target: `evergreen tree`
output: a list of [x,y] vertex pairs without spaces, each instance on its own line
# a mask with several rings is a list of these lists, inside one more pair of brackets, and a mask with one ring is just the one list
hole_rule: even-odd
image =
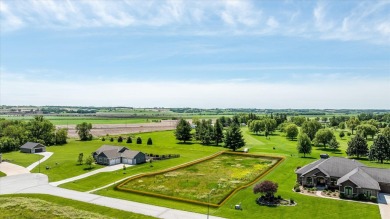
[[128,136],[126,143],[132,143],[132,139],[131,136]]
[[345,135],[344,131],[341,131],[339,134],[340,139],[341,138],[345,137]]
[[192,129],[190,123],[183,119],[180,119],[180,120],[177,125],[175,132],[176,139],[185,143],[187,142],[185,141],[190,141],[192,138],[191,131]]
[[311,151],[312,147],[310,139],[306,133],[302,133],[298,136],[298,140],[297,147],[298,153],[303,153],[305,158],[306,153],[307,154],[311,154]]
[[123,140],[122,136],[119,136],[117,140],[119,144],[120,143],[124,141]]
[[216,145],[218,146],[220,142],[222,142],[224,138],[223,130],[223,126],[219,119],[217,119],[214,126],[214,140]]
[[358,158],[361,156],[366,156],[368,153],[368,146],[366,140],[362,136],[358,135],[355,136],[355,137],[351,139],[352,140],[348,142],[348,147],[346,151],[347,155],[350,156],[357,156]]
[[338,143],[335,137],[331,139],[329,143],[329,148],[333,149],[334,151],[338,149],[340,146],[339,145],[339,141]]
[[384,135],[380,134],[379,134],[377,138],[375,139],[373,144],[371,147],[369,155],[370,160],[376,160],[381,162],[382,164],[383,162],[383,160],[389,160],[390,158],[390,143],[386,137]]
[[83,153],[79,153],[78,160],[77,161],[79,164],[80,166],[83,162]]
[[138,144],[142,144],[142,140],[141,137],[137,137],[136,143]]
[[238,125],[232,124],[228,129],[226,132],[225,138],[224,141],[225,145],[224,147],[231,149],[234,151],[246,145],[242,135],[241,131]]
[[147,141],[147,145],[152,145],[153,143],[151,138],[149,137]]

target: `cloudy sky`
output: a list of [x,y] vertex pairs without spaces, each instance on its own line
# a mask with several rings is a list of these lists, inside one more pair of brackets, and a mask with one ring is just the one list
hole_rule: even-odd
[[154,0],[78,1],[34,0],[0,0],[0,105],[55,105],[161,107],[248,108],[371,108],[390,109],[390,1],[315,1],[199,0]]

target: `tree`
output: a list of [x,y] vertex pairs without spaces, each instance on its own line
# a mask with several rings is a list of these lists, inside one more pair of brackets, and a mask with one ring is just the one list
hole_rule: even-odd
[[294,117],[290,117],[292,118],[290,119],[292,123],[297,124],[295,125],[300,126],[306,121],[306,117],[302,116],[292,116]]
[[390,158],[390,143],[386,137],[384,135],[380,134],[379,134],[377,138],[375,139],[373,144],[370,149],[370,157],[369,155],[370,160],[375,160],[380,161],[383,165],[383,160],[389,160]]
[[345,134],[344,131],[342,131],[339,133],[339,137],[342,139],[344,136],[345,138]]
[[325,148],[326,148],[326,146],[334,137],[335,139],[333,132],[331,130],[327,129],[321,129],[316,133],[315,138],[316,142],[321,143],[322,143]]
[[335,137],[333,138],[329,141],[329,148],[333,149],[334,151],[338,149],[339,147],[339,141],[338,143]]
[[321,123],[315,120],[311,120],[309,121],[305,121],[302,125],[302,132],[306,133],[312,142],[313,138],[314,139],[316,132],[322,128],[322,127]]
[[77,124],[76,127],[76,132],[77,132],[79,136],[81,141],[93,140],[92,139],[92,133],[91,135],[90,131],[92,128],[92,124],[90,123],[84,122],[80,124]]
[[366,156],[368,152],[368,146],[366,140],[366,139],[359,135],[356,135],[355,137],[351,139],[352,140],[348,142],[348,147],[346,151],[347,155],[350,156],[357,156],[358,159],[361,156]]
[[217,119],[214,125],[214,140],[216,145],[218,146],[220,142],[222,142],[224,138],[223,130],[223,126],[219,119]]
[[238,125],[232,124],[228,129],[226,132],[225,138],[224,141],[225,145],[224,147],[231,149],[234,151],[246,145],[244,140],[240,129]]
[[390,127],[385,127],[382,132],[382,135],[387,138],[388,141],[390,141]]
[[67,143],[68,129],[66,128],[61,128],[57,130],[55,134],[55,141],[57,145],[67,144],[65,143]]
[[113,142],[114,140],[114,138],[112,136],[110,139],[110,142]]
[[345,127],[345,122],[341,122],[340,124],[339,122],[339,128],[343,130],[344,130],[346,126]]
[[185,141],[189,141],[192,139],[191,130],[192,130],[191,126],[189,122],[181,118],[176,127],[175,134],[177,140],[182,141],[185,143],[187,142]]
[[212,144],[211,143],[214,139],[214,127],[212,126],[212,122],[211,120],[207,120],[207,121],[203,119],[197,126],[196,129],[196,138],[202,142],[202,144],[208,145]]
[[286,137],[290,138],[290,140],[292,140],[297,137],[299,132],[298,127],[298,126],[294,124],[291,124],[287,126],[285,130],[286,130]]
[[149,137],[147,141],[147,145],[152,145],[153,143],[151,138]]
[[311,150],[312,148],[310,139],[307,134],[303,133],[302,133],[298,136],[298,140],[297,147],[298,153],[303,153],[305,158],[306,153],[307,154],[311,154]]
[[137,137],[136,144],[142,144],[142,140],[141,137]]
[[119,136],[117,140],[119,144],[120,143],[124,141],[123,140],[122,136]]
[[254,120],[249,123],[249,130],[254,133],[257,134],[263,131],[265,131],[265,126],[266,126],[264,121],[262,120]]
[[351,117],[346,123],[349,129],[350,128],[352,132],[353,135],[353,132],[355,129],[360,123],[359,119],[354,117]]
[[268,198],[273,197],[275,193],[276,193],[278,188],[278,184],[268,180],[266,180],[262,182],[255,185],[253,189],[254,194],[260,193],[264,195]]
[[92,169],[93,159],[91,155],[85,160],[85,164],[89,166],[89,169]]
[[127,139],[126,143],[132,143],[132,139],[130,135]]
[[78,160],[77,161],[79,164],[80,166],[83,162],[83,153],[79,153]]
[[367,137],[369,134],[372,138],[373,139],[376,134],[378,130],[377,129],[374,125],[366,124],[361,124],[356,127],[357,133],[367,139]]
[[46,145],[53,145],[55,142],[55,127],[50,121],[46,119],[42,116],[36,116],[31,120],[29,121],[26,127],[29,134],[29,141],[37,142],[41,142]]

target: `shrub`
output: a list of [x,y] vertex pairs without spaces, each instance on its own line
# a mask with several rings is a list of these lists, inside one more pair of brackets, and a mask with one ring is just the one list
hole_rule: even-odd
[[148,138],[147,143],[147,145],[152,145],[153,143],[151,138]]
[[348,131],[347,136],[351,136],[351,133],[349,132]]
[[339,193],[339,198],[344,199],[345,198],[345,194],[343,193]]
[[110,139],[110,142],[113,142],[114,140],[112,136]]
[[119,144],[120,143],[124,140],[123,139],[120,135],[117,140]]
[[267,197],[273,197],[273,194],[277,192],[278,186],[278,184],[268,180],[266,180],[262,182],[255,185],[253,189],[254,194],[261,193]]
[[294,204],[294,202],[295,204],[294,199],[291,198],[290,200],[290,204]]
[[100,140],[105,141],[106,139],[104,137]]
[[129,136],[127,139],[126,143],[132,143],[132,138]]
[[358,193],[357,199],[360,200],[366,200],[366,196],[362,193],[360,193],[359,195]]
[[138,144],[142,144],[142,139],[139,137],[137,137],[136,143]]
[[377,197],[375,196],[370,196],[370,201],[375,202],[373,203],[377,203]]

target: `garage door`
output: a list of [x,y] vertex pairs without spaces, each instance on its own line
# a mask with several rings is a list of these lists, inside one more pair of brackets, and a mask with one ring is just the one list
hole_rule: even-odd
[[41,148],[36,148],[35,151],[35,153],[43,152],[43,149]]

